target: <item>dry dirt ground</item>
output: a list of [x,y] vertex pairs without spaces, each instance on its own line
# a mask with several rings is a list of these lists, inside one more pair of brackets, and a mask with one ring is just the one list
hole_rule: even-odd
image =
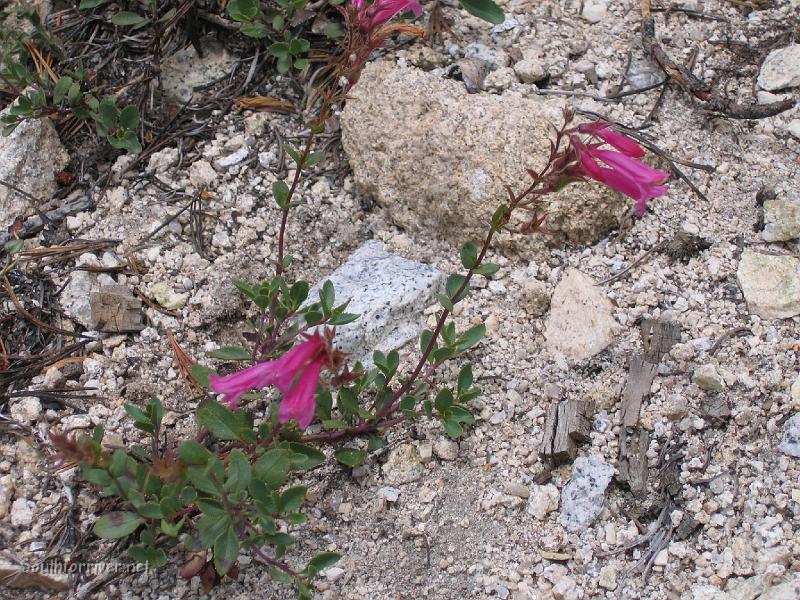
[[[289,560],[331,549],[344,555],[337,568],[318,579],[319,598],[632,598],[704,600],[800,598],[800,460],[777,450],[783,425],[800,407],[789,391],[800,371],[798,318],[766,319],[750,314],[735,275],[742,251],[753,248],[797,257],[798,243],[765,244],[759,234],[761,189],[772,190],[778,198],[800,201],[800,141],[788,131],[799,110],[759,121],[733,121],[711,114],[676,87],[667,88],[646,133],[673,156],[715,167],[715,172],[685,169],[705,200],[680,181],[644,215],[589,247],[557,246],[536,257],[493,255],[501,269],[494,281],[476,290],[456,316],[460,325],[484,321],[489,335],[470,356],[483,394],[474,406],[479,422],[453,447],[434,423],[399,427],[389,435],[390,444],[355,472],[331,464],[304,477],[311,491],[305,511],[309,519]],[[64,369],[57,384],[97,387],[96,397],[79,402],[79,410],[45,403],[27,435],[3,435],[0,473],[16,510],[30,509],[33,518],[12,524],[13,510],[2,522],[3,553],[31,562],[58,537],[62,554],[81,552],[84,561],[113,557],[126,562],[124,549],[84,536],[106,504],[73,472],[49,475],[36,444],[50,426],[84,427],[101,422],[112,440],[129,442],[138,438],[121,405],[158,395],[167,407],[168,435],[180,438],[194,432],[193,406],[165,334],[169,329],[189,355],[206,362],[204,352],[237,341],[248,309],[230,284],[233,276],[251,280],[268,277],[277,223],[269,189],[282,167],[278,139],[302,139],[302,124],[298,117],[234,113],[216,134],[177,166],[168,154],[96,190],[97,208],[68,221],[71,236],[120,242],[77,263],[112,266],[129,254],[141,262],[140,274],[100,275],[144,290],[161,281],[189,295],[174,317],[146,307],[147,327],[138,334],[94,342],[79,370]],[[612,0],[595,24],[580,15],[599,3],[511,0],[504,4],[509,26],[494,29],[452,8],[446,11],[454,23],[437,50],[446,68],[476,42],[510,55],[535,50],[550,78],[540,86],[601,96],[613,93],[630,61],[642,61],[638,2]],[[570,533],[561,526],[558,495],[572,474],[572,462],[553,468],[539,457],[546,412],[553,401],[591,399],[595,405],[590,440],[579,447],[578,456],[598,456],[616,467],[628,358],[641,348],[637,323],[643,318],[665,318],[680,324],[680,340],[663,360],[642,410],[642,425],[650,436],[648,492],[640,498],[612,480],[598,519],[581,533]],[[331,272],[367,239],[382,239],[392,252],[454,273],[459,249],[447,241],[397,229],[382,208],[355,188],[336,136],[329,137],[329,161],[303,185],[305,204],[292,214],[288,247],[297,259],[295,274],[314,282]],[[682,7],[696,11],[656,15],[662,45],[683,64],[697,48],[693,71],[709,81],[717,78],[736,98],[752,97],[760,62],[771,48],[787,46],[798,34],[796,1],[779,0],[762,8],[725,0],[695,0]],[[569,360],[548,351],[543,333],[546,318],[528,298],[526,280],[540,281],[550,295],[567,268],[574,267],[601,281],[622,271],[655,245],[681,232],[702,236],[711,247],[681,262],[656,252],[601,289],[613,303],[618,334],[606,350],[588,360]],[[198,579],[187,582],[177,577],[179,558],[157,573],[121,575],[88,593],[89,575],[75,582],[89,597],[168,599],[200,596]],[[290,598],[291,591],[272,582],[259,564],[243,556],[237,581],[224,580],[207,598]],[[650,116],[660,92],[654,89],[610,104],[575,95],[567,103],[636,127]],[[204,175],[193,163],[217,160],[243,147],[250,148],[245,161],[210,173],[202,196],[203,244],[195,245],[188,212],[151,234],[191,199]],[[413,481],[395,485],[388,457],[408,443],[421,452],[421,472]],[[695,370],[711,364],[722,384],[718,393],[692,383]],[[0,596],[11,598],[79,597],[74,593],[0,588]],[[383,57],[411,64],[419,53],[418,41]],[[704,411],[710,398],[723,399],[731,413],[713,420]],[[499,73],[499,85],[534,93],[537,88]],[[683,519],[693,519],[698,527],[680,536],[674,530]],[[70,271],[53,269],[56,286],[68,282]],[[668,500],[668,525],[655,525]],[[674,476],[671,492],[661,492],[662,481]]]

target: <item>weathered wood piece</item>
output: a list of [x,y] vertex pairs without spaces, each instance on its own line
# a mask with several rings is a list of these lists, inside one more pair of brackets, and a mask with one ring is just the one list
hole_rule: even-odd
[[90,300],[92,319],[98,331],[117,333],[134,332],[141,331],[144,327],[142,311],[142,304],[140,300],[132,296],[127,287],[117,285],[113,286],[104,286],[98,291],[90,293]]
[[591,427],[590,420],[587,415],[591,412],[585,401],[569,400],[564,402],[554,403],[548,409],[540,455],[556,464],[561,464],[573,460],[577,453],[577,444],[589,441],[589,435]]
[[644,359],[648,362],[654,364],[658,364],[662,358],[671,348],[676,343],[680,341],[680,326],[676,323],[661,320],[651,319],[645,319],[640,326],[640,334],[642,339],[644,350]]
[[634,496],[640,497],[645,495],[647,488],[648,464],[646,455],[649,445],[649,434],[642,428],[636,427],[632,429],[622,428],[620,435],[620,447],[618,467],[619,474],[617,478],[621,483],[627,484]]
[[623,426],[628,427],[636,426],[639,420],[640,410],[644,397],[648,394],[656,373],[658,365],[645,361],[642,355],[632,355],[630,361],[628,378],[623,395]]

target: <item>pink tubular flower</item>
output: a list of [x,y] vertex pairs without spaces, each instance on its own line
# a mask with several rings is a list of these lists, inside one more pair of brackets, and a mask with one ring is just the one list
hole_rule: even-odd
[[387,22],[400,12],[411,12],[416,16],[420,16],[422,12],[422,7],[417,0],[376,0],[367,6],[365,0],[352,0],[352,3],[358,11],[362,26],[367,26],[372,29],[379,27]]
[[[647,202],[652,198],[664,195],[668,190],[668,186],[660,185],[669,178],[669,173],[657,170],[637,160],[645,155],[643,149],[635,142],[625,136],[609,130],[605,123],[593,123],[578,126],[577,130],[582,133],[588,133],[600,139],[601,143],[585,143],[576,136],[569,136],[579,162],[570,169],[569,175],[576,177],[587,177],[600,182],[615,190],[627,195],[635,201],[635,214],[640,217],[645,213]],[[602,141],[619,151],[601,149]],[[603,167],[598,164],[597,159],[609,167]]]
[[245,392],[274,385],[280,390],[283,396],[279,412],[279,421],[283,423],[294,418],[303,430],[313,421],[315,410],[315,392],[322,366],[329,366],[330,361],[327,341],[320,334],[315,333],[299,344],[295,346],[280,358],[272,361],[266,361],[225,377],[209,376],[212,391],[223,394],[223,402],[233,409],[237,407],[238,400]]

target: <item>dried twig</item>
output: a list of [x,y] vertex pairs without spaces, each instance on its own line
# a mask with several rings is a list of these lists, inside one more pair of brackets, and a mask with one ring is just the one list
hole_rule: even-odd
[[642,41],[644,50],[654,61],[658,63],[670,79],[674,81],[686,91],[703,102],[711,110],[733,119],[758,119],[773,116],[792,108],[796,102],[793,98],[767,104],[759,105],[740,104],[733,99],[723,96],[697,77],[687,68],[677,64],[671,59],[656,40],[655,33],[655,21],[652,15],[650,0],[642,0],[641,8],[642,16]]

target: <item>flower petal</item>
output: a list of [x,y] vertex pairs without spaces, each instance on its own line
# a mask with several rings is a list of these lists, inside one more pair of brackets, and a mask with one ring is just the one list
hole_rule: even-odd
[[284,423],[291,419],[296,420],[301,429],[306,429],[314,417],[316,405],[315,393],[322,365],[321,361],[317,360],[308,365],[297,380],[290,392],[281,402],[279,412],[279,422]]
[[238,400],[245,392],[265,387],[274,383],[277,377],[278,361],[266,361],[227,376],[218,376],[210,375],[209,379],[211,390],[224,396],[223,401],[233,409],[237,407]]

